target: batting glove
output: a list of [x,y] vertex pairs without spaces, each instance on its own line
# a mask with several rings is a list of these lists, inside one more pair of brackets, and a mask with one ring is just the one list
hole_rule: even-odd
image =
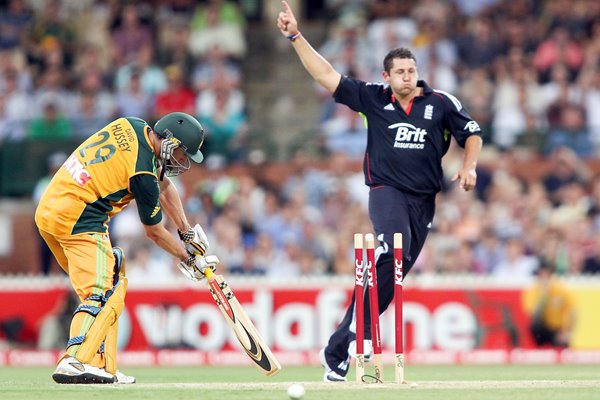
[[198,256],[203,256],[207,251],[209,247],[209,242],[207,237],[201,226],[197,223],[194,227],[190,227],[186,232],[178,231],[179,236],[181,240],[185,243],[186,250],[191,254]]
[[200,256],[196,256],[192,255],[185,261],[179,262],[178,266],[180,270],[188,279],[199,282],[203,281],[206,277],[205,273],[207,268],[210,268],[212,272],[214,272],[218,263],[220,262],[216,255]]

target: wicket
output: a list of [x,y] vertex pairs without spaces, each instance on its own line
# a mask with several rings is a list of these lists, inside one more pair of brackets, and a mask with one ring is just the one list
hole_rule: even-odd
[[[357,232],[354,236],[355,270],[355,309],[356,343],[356,382],[365,382],[364,338],[364,311],[365,293],[368,293],[370,310],[371,333],[375,373],[374,377],[376,382],[384,382],[384,376],[379,319],[379,308],[377,278],[375,263],[375,242],[374,235],[370,233],[364,235],[364,241],[367,261],[365,266],[363,258],[363,234]],[[395,383],[404,383],[403,319],[403,298],[402,233],[395,233],[393,254],[394,258],[394,293],[395,315]],[[364,289],[366,271],[368,290]]]

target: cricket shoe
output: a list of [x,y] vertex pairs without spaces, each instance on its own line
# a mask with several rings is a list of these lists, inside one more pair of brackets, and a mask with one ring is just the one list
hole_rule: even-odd
[[60,361],[52,376],[55,382],[62,384],[106,384],[115,382],[115,376],[105,371],[104,369],[92,366],[81,362],[75,358],[69,356]]
[[115,381],[114,383],[121,384],[132,384],[136,382],[136,378],[133,376],[128,376],[117,370],[116,374],[114,375]]
[[325,348],[322,348],[319,353],[319,358],[321,364],[325,369],[323,380],[326,382],[344,382],[347,380],[345,376],[341,376],[336,372],[331,369],[328,364],[325,355]]
[[[363,348],[364,362],[366,363],[370,362],[373,353],[372,340],[368,339],[365,339],[363,343]],[[354,340],[349,343],[348,352],[351,357],[356,358],[356,341]]]

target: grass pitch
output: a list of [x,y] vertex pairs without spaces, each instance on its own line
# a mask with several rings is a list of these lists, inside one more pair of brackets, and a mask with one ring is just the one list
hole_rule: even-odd
[[[567,399],[571,400],[600,398],[600,366],[557,365],[553,366],[504,366],[409,366],[406,371],[406,379],[418,386],[386,384],[326,383],[321,381],[322,369],[316,366],[298,367],[285,367],[276,377],[266,378],[255,367],[172,367],[123,368],[125,372],[137,376],[138,383],[131,385],[57,385],[51,379],[52,368],[0,368],[0,399],[27,399],[72,400],[91,399],[108,400],[113,399],[142,400],[177,399],[253,400],[288,399],[286,389],[292,383],[301,383],[306,389],[305,400],[353,400],[410,399],[428,400],[458,400],[517,399],[541,400]],[[388,379],[393,377],[393,368],[384,371]],[[350,371],[349,378],[354,379],[354,372]]]

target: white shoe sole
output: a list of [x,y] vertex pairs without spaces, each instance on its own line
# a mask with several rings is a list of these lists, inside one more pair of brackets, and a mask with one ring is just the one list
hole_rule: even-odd
[[115,382],[113,383],[120,384],[132,384],[136,383],[136,379],[135,377],[126,375],[119,371],[115,374]]

